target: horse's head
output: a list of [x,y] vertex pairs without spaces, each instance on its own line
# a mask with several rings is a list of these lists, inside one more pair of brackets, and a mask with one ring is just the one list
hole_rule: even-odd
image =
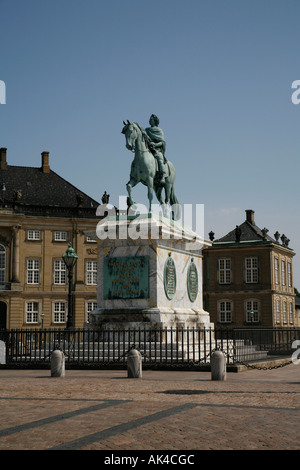
[[127,120],[126,124],[124,120],[123,122],[124,126],[122,130],[122,132],[125,136],[126,140],[126,148],[130,150],[134,150],[135,146],[134,144],[138,136],[138,130],[136,124],[131,122]]

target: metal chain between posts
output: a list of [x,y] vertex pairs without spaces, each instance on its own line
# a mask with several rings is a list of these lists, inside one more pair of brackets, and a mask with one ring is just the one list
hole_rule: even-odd
[[[234,364],[239,364],[252,369],[261,370],[270,370],[275,369],[282,368],[293,363],[292,359],[291,361],[272,366],[260,366],[237,360],[232,356],[222,349],[217,347],[207,354],[198,360],[197,362],[191,361],[184,363],[169,364],[169,366],[173,366],[177,368],[181,366],[182,367],[193,367],[199,365],[204,362],[204,364],[214,351],[221,351],[228,359],[232,359]],[[130,350],[130,349],[134,348],[138,350],[143,356],[149,358],[148,354],[143,353],[137,348],[133,345],[125,354],[126,355]]]
[[[213,350],[201,358],[196,362],[190,361],[183,363],[169,364],[169,366],[173,366],[177,368],[181,366],[182,367],[193,367],[199,365],[207,360],[211,355],[215,351],[221,351],[228,359],[232,359],[234,364],[238,364],[243,365],[249,368],[259,370],[270,370],[275,369],[282,368],[293,363],[292,361],[291,361],[277,365],[271,366],[262,366],[262,367],[252,364],[250,364],[244,361],[235,360],[234,356],[232,356],[225,351],[217,347]],[[141,355],[151,360],[151,357],[150,357],[133,344],[127,351],[116,359],[112,361],[108,361],[102,364],[107,364],[120,362],[120,360],[124,358],[133,348],[140,352]]]
[[229,359],[233,359],[234,363],[234,364],[238,364],[243,365],[249,368],[259,370],[270,370],[275,369],[282,368],[293,363],[293,361],[292,360],[288,362],[282,363],[278,365],[270,366],[262,366],[262,367],[252,364],[250,364],[244,361],[240,361],[235,359],[234,356],[231,356],[224,351],[224,350],[216,348],[216,350],[218,350],[224,353],[224,355],[228,357]]

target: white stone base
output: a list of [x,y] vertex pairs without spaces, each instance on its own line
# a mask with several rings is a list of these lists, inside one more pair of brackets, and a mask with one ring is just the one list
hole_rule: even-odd
[[[209,313],[203,310],[202,287],[202,246],[209,246],[210,242],[200,239],[197,234],[163,218],[154,216],[150,218],[134,219],[125,217],[109,221],[106,225],[113,228],[112,232],[117,234],[116,238],[98,239],[98,275],[97,300],[98,308],[90,314],[91,321],[90,326],[96,328],[122,329],[129,328],[211,328]],[[106,280],[104,274],[104,258],[137,257],[148,257],[149,263],[149,298],[137,298],[107,299],[104,295],[104,288]],[[164,283],[164,271],[168,257],[172,257],[176,267],[176,292],[170,299],[166,294]],[[187,277],[188,269],[191,263],[195,264],[198,275],[198,291],[196,296],[192,301],[189,297],[187,286]],[[134,239],[130,236],[124,237],[124,233],[129,232],[131,224],[138,223],[145,228],[139,233],[149,235]],[[96,238],[96,234],[88,234]]]
[[177,328],[212,328],[214,324],[210,323],[210,315],[203,310],[202,312],[195,312],[190,309],[179,308],[175,310],[166,307],[162,308],[155,307],[148,309],[138,310],[131,308],[125,308],[119,311],[113,310],[95,309],[90,315],[90,327],[94,328],[123,329],[137,329],[141,328],[154,329]]

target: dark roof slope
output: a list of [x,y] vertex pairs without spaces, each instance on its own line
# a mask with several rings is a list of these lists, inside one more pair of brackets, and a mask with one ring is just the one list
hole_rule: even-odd
[[96,210],[99,204],[98,202],[81,191],[53,171],[45,172],[41,168],[7,165],[7,170],[0,169],[0,197],[3,203],[8,205],[15,204],[21,209],[25,209],[26,207],[37,208],[45,207],[47,210],[64,208],[72,211],[80,209],[81,211],[87,212],[93,217],[93,211],[96,215]]
[[[246,220],[240,225],[228,233],[224,236],[214,241],[213,241],[213,245],[216,245],[224,243],[255,242],[269,242],[279,244],[279,238],[282,242],[282,246],[288,248],[288,246],[290,241],[284,234],[280,235],[277,231],[274,235],[275,239],[268,235],[268,229],[265,228],[261,229],[255,224],[254,217],[254,210],[246,210]],[[209,235],[212,241],[215,234],[212,232]]]
[[256,241],[267,240],[272,242],[276,241],[265,232],[264,234],[258,226],[254,225],[247,221],[245,221],[240,225],[223,237],[215,241],[218,242],[237,242],[237,231],[236,233],[237,228],[240,230],[239,235],[239,241]]

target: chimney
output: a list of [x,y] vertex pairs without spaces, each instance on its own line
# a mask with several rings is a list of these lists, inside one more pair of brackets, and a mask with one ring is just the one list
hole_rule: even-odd
[[254,211],[252,210],[248,210],[244,211],[246,212],[246,221],[253,225],[255,225],[254,216]]
[[49,152],[45,151],[41,153],[42,159],[42,169],[43,173],[48,173],[50,172],[49,159]]
[[7,148],[0,148],[0,169],[3,170],[7,170]]

